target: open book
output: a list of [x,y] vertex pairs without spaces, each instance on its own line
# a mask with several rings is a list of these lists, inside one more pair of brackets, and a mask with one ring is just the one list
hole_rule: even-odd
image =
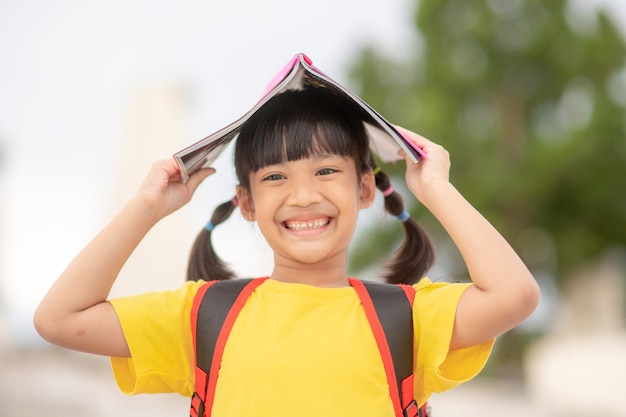
[[183,181],[187,180],[192,173],[201,168],[211,166],[231,141],[236,138],[242,125],[262,106],[273,97],[285,91],[293,89],[302,89],[306,86],[313,86],[329,89],[356,107],[361,114],[369,138],[371,150],[384,162],[391,162],[399,159],[398,150],[405,150],[415,163],[423,156],[422,151],[400,133],[383,117],[360,98],[313,66],[311,59],[301,53],[294,56],[269,84],[261,99],[242,117],[225,127],[173,155],[181,170]]

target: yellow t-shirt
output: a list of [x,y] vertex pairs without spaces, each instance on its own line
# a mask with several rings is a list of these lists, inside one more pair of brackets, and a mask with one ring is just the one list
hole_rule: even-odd
[[[382,360],[371,329],[357,295],[353,288],[321,288],[307,285],[282,283],[270,279],[261,284],[250,296],[236,320],[224,350],[214,401],[213,416],[288,416],[367,415],[394,416]],[[202,282],[188,282],[177,290],[116,299],[111,301],[119,317],[132,358],[111,358],[114,375],[120,390],[127,394],[173,392],[190,397],[194,390],[194,370],[190,315],[193,298]],[[415,399],[421,404],[434,392],[442,392],[474,377],[486,363],[492,347],[492,342],[452,352],[448,351],[458,300],[468,286],[463,284],[433,283],[425,279],[416,284],[414,311],[416,365],[415,374]]]

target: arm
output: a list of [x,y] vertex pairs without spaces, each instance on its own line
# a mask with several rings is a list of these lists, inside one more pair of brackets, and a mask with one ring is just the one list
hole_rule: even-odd
[[113,284],[124,264],[148,231],[161,219],[187,203],[202,180],[212,173],[212,169],[201,170],[193,175],[187,183],[182,183],[178,169],[174,160],[163,160],[154,164],[135,197],[129,201],[113,219],[75,258],[56,281],[39,305],[34,316],[35,328],[43,338],[54,344],[71,349],[111,356],[126,357],[131,356],[114,308],[106,301]]
[[458,248],[466,264],[473,285],[465,291],[458,304],[451,344],[451,350],[475,345],[492,339],[518,325],[534,311],[540,296],[538,285],[529,271],[517,254],[500,234],[456,189],[449,181],[450,162],[448,153],[441,147],[414,133],[401,129],[404,133],[423,149],[427,157],[417,164],[406,158],[407,167],[406,174],[407,185],[417,199],[429,209],[446,230]]

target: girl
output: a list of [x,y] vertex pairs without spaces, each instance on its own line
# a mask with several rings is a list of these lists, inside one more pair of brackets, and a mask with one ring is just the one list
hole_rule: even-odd
[[[370,154],[367,135],[359,118],[331,94],[315,88],[277,95],[245,124],[236,143],[235,164],[239,181],[236,193],[240,213],[249,221],[255,221],[275,254],[272,275],[254,291],[239,314],[224,350],[212,411],[212,416],[299,416],[395,415],[380,356],[356,292],[349,286],[346,261],[359,210],[374,202],[377,180],[387,199],[387,208],[405,222],[406,240],[388,269],[387,279],[392,282],[417,282],[414,306],[415,398],[422,405],[432,392],[442,392],[474,377],[485,364],[495,337],[519,324],[534,310],[540,294],[532,275],[500,234],[476,211],[448,181],[449,157],[443,148],[409,131],[402,131],[424,151],[426,157],[416,164],[406,157],[406,184],[415,197],[436,216],[458,247],[472,279],[472,284],[432,283],[422,276],[432,264],[432,248],[424,232],[406,213]],[[135,196],[68,266],[42,301],[33,318],[38,331],[47,341],[67,348],[110,356],[117,384],[124,393],[176,392],[190,397],[194,389],[194,369],[190,319],[191,301],[204,280],[230,278],[230,274],[210,248],[210,231],[232,211],[234,203],[225,203],[197,239],[189,268],[190,280],[176,290],[108,300],[109,291],[125,261],[154,224],[189,201],[198,185],[215,171],[202,169],[183,184],[173,159],[155,163]]]

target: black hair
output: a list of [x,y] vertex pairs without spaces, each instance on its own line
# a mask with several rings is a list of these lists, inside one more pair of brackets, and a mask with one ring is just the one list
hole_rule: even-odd
[[405,233],[405,239],[390,261],[386,264],[385,281],[389,283],[400,284],[417,283],[426,273],[435,262],[435,252],[430,237],[414,218],[409,216],[405,211],[404,201],[400,193],[394,190],[391,184],[389,176],[381,170],[375,173],[376,186],[384,195],[384,205],[387,212],[397,217],[402,222]]
[[[300,90],[290,90],[275,96],[262,106],[242,127],[235,144],[234,163],[240,186],[249,191],[249,176],[263,167],[287,161],[294,161],[325,153],[348,157],[355,161],[358,176],[374,169],[375,165],[369,146],[369,140],[363,122],[364,116],[342,97],[326,89],[311,87]],[[409,284],[417,282],[434,263],[434,250],[427,234],[413,218],[406,218],[403,200],[399,193],[390,190],[389,177],[378,169],[375,176],[377,188],[385,192],[385,207],[388,212],[402,219],[405,231],[405,240],[389,263],[384,277],[387,282]],[[187,280],[220,280],[233,278],[233,273],[215,253],[210,240],[213,228],[228,218],[236,206],[236,200],[232,199],[218,206],[209,223],[199,234],[193,246],[188,268]]]
[[249,175],[266,166],[288,161],[294,161],[325,153],[349,157],[357,163],[357,172],[360,173],[372,168],[367,134],[364,126],[354,109],[347,106],[340,96],[321,88],[307,88],[303,90],[290,90],[275,97],[258,111],[243,125],[235,146],[235,166],[239,183],[243,188],[249,189]]

